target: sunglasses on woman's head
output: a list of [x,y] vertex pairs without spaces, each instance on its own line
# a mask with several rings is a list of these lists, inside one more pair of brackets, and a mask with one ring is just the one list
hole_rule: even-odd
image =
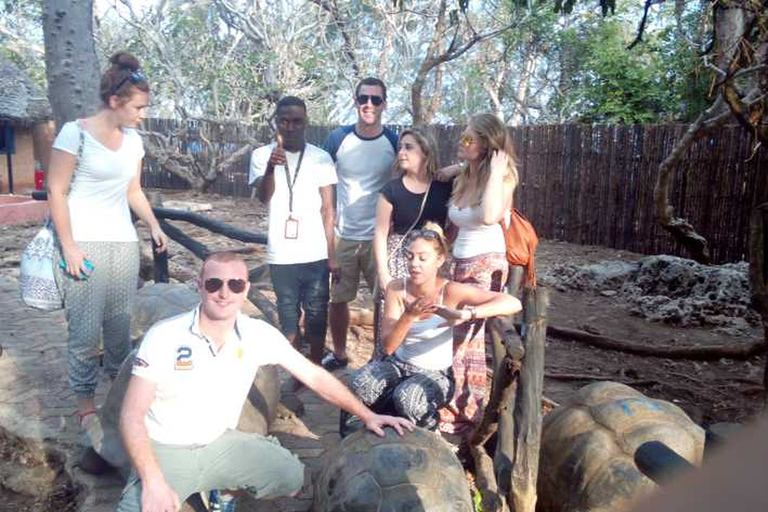
[[146,78],[142,73],[137,71],[133,71],[128,75],[118,82],[116,86],[111,89],[111,94],[115,94],[126,82],[130,81],[134,85],[147,82]]
[[363,105],[367,104],[369,100],[375,106],[380,106],[384,101],[382,96],[361,94],[357,96],[357,102],[359,105]]
[[409,239],[413,240],[417,238],[421,238],[430,239],[440,240],[440,235],[436,231],[429,229],[415,229],[409,234]]
[[209,278],[204,281],[204,288],[209,293],[215,293],[221,289],[225,282],[229,288],[230,291],[237,294],[241,293],[245,290],[246,282],[244,279],[233,279],[225,280],[218,278]]

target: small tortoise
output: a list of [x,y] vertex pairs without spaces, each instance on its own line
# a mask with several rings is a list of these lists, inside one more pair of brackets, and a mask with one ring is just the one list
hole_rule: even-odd
[[381,438],[366,430],[360,430],[343,439],[337,447],[325,455],[325,464],[315,482],[313,511],[320,512],[467,512],[474,510],[464,470],[447,443],[432,432],[419,428],[400,436],[388,427],[385,438]]
[[[158,321],[190,310],[200,302],[199,295],[187,285],[158,283],[146,286],[139,290],[132,326],[132,336],[140,339],[151,326]],[[133,361],[136,354],[135,349],[126,359],[108,393],[99,415],[103,438],[95,440],[93,450],[112,466],[124,472],[130,471],[130,463],[121,442],[118,429],[120,408],[130,379]],[[266,435],[269,426],[276,416],[280,390],[280,381],[275,366],[269,365],[259,369],[242,411],[238,426],[238,430]],[[86,450],[82,463],[86,470],[93,473],[100,473],[107,469],[95,455],[92,450]]]
[[639,497],[655,488],[655,484],[638,470],[633,459],[636,449],[645,442],[654,440],[663,442],[694,465],[699,465],[703,455],[705,434],[703,429],[691,421],[680,408],[666,401],[649,398],[628,386],[613,382],[599,382],[581,388],[565,403],[546,416],[543,421],[538,487],[539,510],[546,512],[608,512],[621,511]]

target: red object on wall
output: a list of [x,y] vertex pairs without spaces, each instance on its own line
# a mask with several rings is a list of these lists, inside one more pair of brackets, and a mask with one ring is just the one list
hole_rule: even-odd
[[40,162],[36,161],[35,160],[34,177],[34,183],[36,191],[40,191],[44,190],[45,183],[45,175],[44,171],[41,166]]

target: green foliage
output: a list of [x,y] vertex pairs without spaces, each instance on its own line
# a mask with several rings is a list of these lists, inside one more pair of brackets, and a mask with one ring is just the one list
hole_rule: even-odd
[[561,31],[558,51],[564,59],[565,94],[553,98],[551,106],[555,109],[567,113],[567,118],[577,121],[595,123],[644,123],[692,119],[707,105],[706,85],[696,71],[699,59],[675,25],[668,23],[659,30],[646,29],[643,43],[628,51],[627,46],[636,36],[634,19],[625,20],[618,17],[607,20],[595,21]]
[[41,2],[34,0],[6,0],[0,4],[0,57],[10,60],[26,73],[34,83],[42,88],[46,87],[45,65],[43,57],[43,43]]

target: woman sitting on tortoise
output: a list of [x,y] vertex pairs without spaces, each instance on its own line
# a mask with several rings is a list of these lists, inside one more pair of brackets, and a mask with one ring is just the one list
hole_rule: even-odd
[[392,280],[386,288],[382,328],[382,343],[386,358],[366,365],[354,374],[351,381],[352,390],[374,411],[388,411],[409,419],[419,426],[434,430],[438,424],[438,410],[452,399],[454,390],[453,367],[453,326],[465,322],[501,315],[508,315],[521,311],[521,304],[515,297],[482,289],[469,285],[453,282],[437,275],[449,252],[448,244],[439,225],[427,222],[422,229],[412,231],[407,240],[405,253],[407,258],[409,275],[405,278]]

